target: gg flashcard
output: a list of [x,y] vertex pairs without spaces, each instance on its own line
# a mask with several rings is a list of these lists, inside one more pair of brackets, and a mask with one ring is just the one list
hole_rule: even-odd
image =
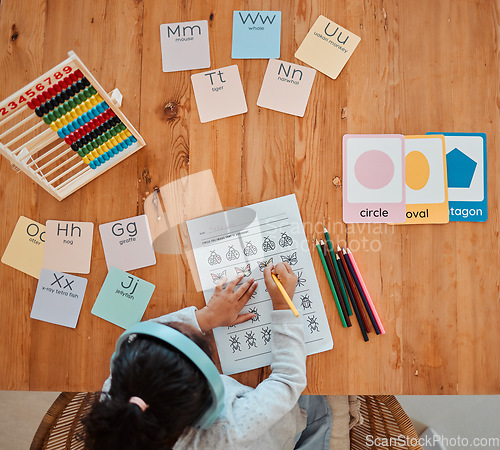
[[191,76],[196,102],[201,123],[203,123],[248,112],[247,111],[247,105],[237,64],[206,72],[195,74]]
[[438,133],[430,132],[426,135],[443,134],[445,141],[448,187],[449,209],[449,221],[486,222],[488,217],[487,188],[487,146],[486,133],[456,133],[452,132]]
[[232,59],[257,59],[280,58],[281,19],[281,11],[233,11]]
[[156,264],[156,258],[153,248],[151,234],[146,214],[134,217],[100,225],[99,228],[104,250],[106,262],[109,270],[111,266],[118,268],[125,271],[132,270],[149,266]]
[[95,315],[116,325],[125,329],[141,320],[156,286],[140,278],[134,276],[114,267],[110,267],[108,274],[100,291],[91,312]]
[[91,255],[94,226],[92,222],[75,222],[67,221],[47,220],[46,224],[45,247],[43,262],[43,267],[49,269],[65,272],[74,273],[83,273],[88,274],[90,271]]
[[346,134],[343,138],[343,219],[345,223],[397,223],[404,222],[406,217],[405,172],[404,136],[395,134],[365,135],[350,135]]
[[325,17],[320,15],[306,36],[294,56],[331,78],[336,79],[359,43],[361,38],[353,33]]
[[76,327],[80,313],[88,279],[47,269],[41,269],[40,276],[30,317],[34,319],[72,328]]
[[270,59],[268,65],[257,102],[258,106],[301,117],[304,116],[316,72],[314,69],[275,59]]
[[172,72],[195,69],[210,68],[210,58],[208,28],[208,22],[205,20],[187,22],[164,24],[160,25],[161,48],[163,72]]
[[448,223],[449,219],[446,160],[444,136],[440,135],[433,136],[405,136],[405,156],[406,204],[406,219],[405,224]]
[[1,262],[27,274],[38,279],[42,268],[45,243],[45,226],[21,215],[16,225],[14,231],[2,257]]

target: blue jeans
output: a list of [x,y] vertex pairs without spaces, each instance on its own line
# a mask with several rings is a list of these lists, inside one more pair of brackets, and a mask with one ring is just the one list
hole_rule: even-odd
[[305,429],[300,434],[296,436],[296,440],[295,449],[306,450],[328,450],[332,425],[332,414],[325,397],[320,395],[303,395],[298,399],[299,406],[307,411],[307,424]]

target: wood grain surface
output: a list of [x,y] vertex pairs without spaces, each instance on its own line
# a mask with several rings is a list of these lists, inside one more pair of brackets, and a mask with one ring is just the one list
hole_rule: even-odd
[[[49,219],[88,221],[95,223],[91,271],[79,321],[75,330],[30,319],[37,279],[0,264],[0,390],[90,391],[100,389],[109,372],[109,359],[121,329],[89,313],[108,272],[97,225],[144,213],[144,201],[157,188],[202,171],[211,170],[223,208],[229,209],[295,192],[308,238],[319,236],[325,222],[334,241],[351,246],[387,332],[364,343],[356,323],[351,330],[342,327],[315,249],[310,246],[335,343],[334,350],[308,357],[308,394],[500,394],[500,354],[496,349],[500,336],[498,167],[500,4],[495,0],[347,1],[307,0],[231,1],[215,0],[115,1],[4,0],[0,4],[0,99],[5,98],[66,58],[68,50],[74,50],[106,90],[118,87],[124,96],[122,110],[143,136],[147,146],[60,203],[24,175],[15,173],[6,159],[0,157],[1,203],[0,252],[4,251],[20,214],[42,223]],[[344,133],[380,133],[423,134],[428,131],[482,132],[487,133],[489,218],[486,223],[457,222],[444,225],[345,225],[342,221],[341,189],[332,182],[342,175],[341,142]],[[236,10],[282,10],[281,60],[302,64],[293,54],[320,13],[362,37],[360,44],[336,81],[318,72],[303,119],[256,106],[267,60],[231,60],[232,12]],[[202,125],[199,120],[190,77],[195,71],[162,73],[159,24],[204,19],[209,23],[211,69],[238,64],[249,112]],[[187,306],[204,304],[202,293],[197,291],[188,257],[183,251],[157,254],[157,265],[131,272],[157,286],[144,316],[145,320]],[[254,386],[269,374],[269,367],[234,376],[241,382]]]

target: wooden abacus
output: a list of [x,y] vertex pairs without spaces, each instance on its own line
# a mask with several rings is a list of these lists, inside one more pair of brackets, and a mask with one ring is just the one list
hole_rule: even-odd
[[[70,51],[67,59],[9,97],[0,104],[0,153],[6,157],[14,167],[22,171],[57,199],[62,200],[145,145],[144,140],[120,110],[115,101],[107,94],[74,52]],[[116,89],[117,96],[122,97]]]

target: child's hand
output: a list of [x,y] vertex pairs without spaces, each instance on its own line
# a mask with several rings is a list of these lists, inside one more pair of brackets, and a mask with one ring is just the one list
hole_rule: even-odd
[[205,307],[195,313],[200,327],[204,333],[220,326],[230,326],[241,323],[252,319],[256,315],[251,313],[239,314],[241,310],[246,304],[255,290],[258,283],[254,282],[254,278],[249,278],[235,291],[235,286],[244,278],[242,273],[233,280],[229,282],[225,288],[222,288],[226,281],[225,277],[217,283],[213,296]]
[[290,265],[285,262],[279,262],[276,266],[268,265],[264,270],[264,280],[268,291],[272,300],[274,310],[283,309],[289,309],[288,304],[279,290],[270,273],[274,273],[278,278],[291,299],[292,299],[296,289],[297,277],[293,272]]

